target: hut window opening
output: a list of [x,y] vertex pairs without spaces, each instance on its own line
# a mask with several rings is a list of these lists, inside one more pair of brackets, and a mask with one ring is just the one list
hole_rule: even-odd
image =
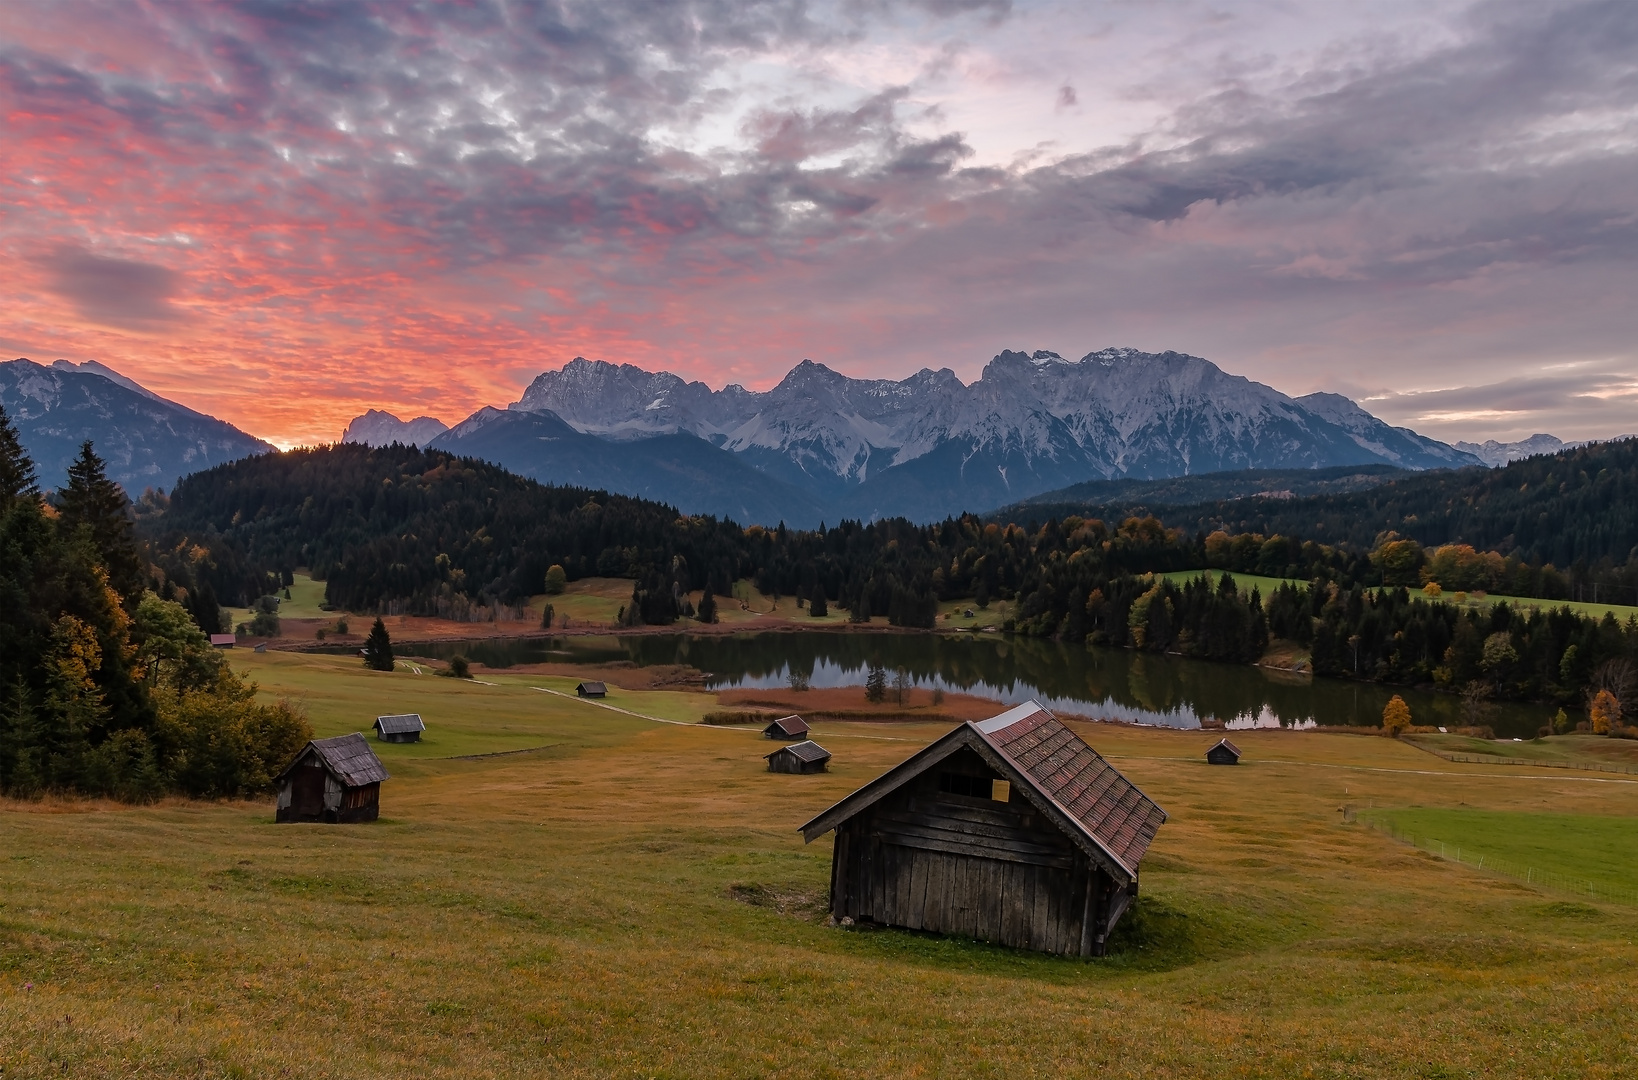
[[1010,782],[1003,780],[996,780],[986,777],[946,772],[940,774],[939,785],[940,791],[974,798],[1008,801],[1010,797]]

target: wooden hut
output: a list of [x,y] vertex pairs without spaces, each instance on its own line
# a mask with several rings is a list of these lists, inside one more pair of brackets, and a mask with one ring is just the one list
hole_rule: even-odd
[[769,772],[803,774],[825,772],[832,755],[817,743],[809,740],[782,747],[765,756]]
[[800,716],[792,715],[775,720],[762,730],[766,738],[786,740],[801,740],[806,738],[810,731],[810,727]]
[[1225,737],[1206,751],[1207,762],[1214,765],[1235,765],[1239,763],[1241,752],[1238,747],[1227,739]]
[[346,823],[374,821],[379,815],[379,786],[389,775],[360,732],[344,736],[310,741],[275,781],[278,786],[276,821]]
[[1110,932],[1138,894],[1139,863],[1167,814],[1037,702],[1029,702],[984,722],[967,722],[801,827],[807,841],[836,830],[829,901],[835,918],[973,937],[1015,947],[1060,954],[1103,956]]
[[600,681],[583,681],[577,684],[577,696],[585,698],[601,698],[606,696],[607,690],[606,685]]
[[235,647],[236,643],[236,635],[232,633],[219,633],[209,635],[210,643],[213,648],[223,648],[230,649]]
[[396,714],[377,717],[373,727],[380,741],[396,743],[418,742],[426,726],[419,714]]

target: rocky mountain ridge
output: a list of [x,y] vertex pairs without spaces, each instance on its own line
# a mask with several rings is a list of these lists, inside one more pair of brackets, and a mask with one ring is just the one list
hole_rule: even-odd
[[767,474],[815,496],[842,515],[868,517],[899,513],[923,519],[993,507],[1086,480],[1147,479],[1256,468],[1301,468],[1377,464],[1420,469],[1480,464],[1478,458],[1404,428],[1391,427],[1339,394],[1315,394],[1296,399],[1186,354],[1104,348],[1073,361],[1050,351],[1000,353],[967,385],[948,369],[924,369],[902,380],[858,380],[805,360],[769,391],[755,393],[735,384],[717,390],[674,374],[580,358],[537,377],[509,411],[551,413],[580,433],[619,442],[686,433],[711,444]]
[[135,497],[148,487],[170,488],[180,476],[275,448],[225,422],[163,398],[117,372],[93,361],[77,365],[63,360],[47,367],[24,358],[0,363],[0,402],[17,428],[24,447],[34,461],[40,486],[47,490],[65,483],[67,469],[87,439],[107,464],[108,475]]

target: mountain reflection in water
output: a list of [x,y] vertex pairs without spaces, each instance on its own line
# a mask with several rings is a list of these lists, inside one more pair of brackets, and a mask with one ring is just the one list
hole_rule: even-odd
[[[862,685],[871,666],[878,665],[891,674],[902,668],[917,686],[991,697],[1012,705],[1035,697],[1055,710],[1097,718],[1187,728],[1199,728],[1202,719],[1220,719],[1230,728],[1379,724],[1384,706],[1395,692],[1406,698],[1416,723],[1452,727],[1465,724],[1461,700],[1454,695],[1137,652],[1091,648],[1048,640],[973,634],[896,634],[805,631],[693,636],[685,634],[485,640],[403,645],[402,652],[445,659],[457,652],[493,668],[540,662],[633,662],[641,666],[685,664],[710,673],[709,688],[785,687],[795,671],[816,688]],[[1497,703],[1486,706],[1483,720],[1501,736],[1532,737],[1551,712],[1543,706]]]

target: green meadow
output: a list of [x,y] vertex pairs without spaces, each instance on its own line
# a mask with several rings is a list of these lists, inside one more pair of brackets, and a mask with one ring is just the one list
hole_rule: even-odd
[[381,821],[365,826],[273,825],[272,803],[0,803],[0,1076],[97,1077],[1619,1077],[1638,1063],[1631,1004],[1638,989],[1638,908],[1578,900],[1426,854],[1346,817],[1344,806],[1416,816],[1520,858],[1556,858],[1566,873],[1631,875],[1638,777],[1450,763],[1391,738],[1270,731],[1235,733],[1245,765],[1207,767],[1204,734],[1090,724],[1077,729],[1171,813],[1143,867],[1143,895],[1106,960],[1063,959],[917,934],[825,926],[829,838],[804,846],[795,826],[944,732],[938,725],[818,724],[815,737],[836,754],[831,774],[769,775],[755,730],[689,725],[715,704],[708,693],[613,691],[609,703],[665,724],[534,689],[570,690],[572,680],[488,673],[481,683],[364,669],[351,658],[233,653],[266,694],[303,701],[319,735],[365,730],[379,712],[421,711],[430,728],[422,745],[376,745],[393,778],[383,785]]

